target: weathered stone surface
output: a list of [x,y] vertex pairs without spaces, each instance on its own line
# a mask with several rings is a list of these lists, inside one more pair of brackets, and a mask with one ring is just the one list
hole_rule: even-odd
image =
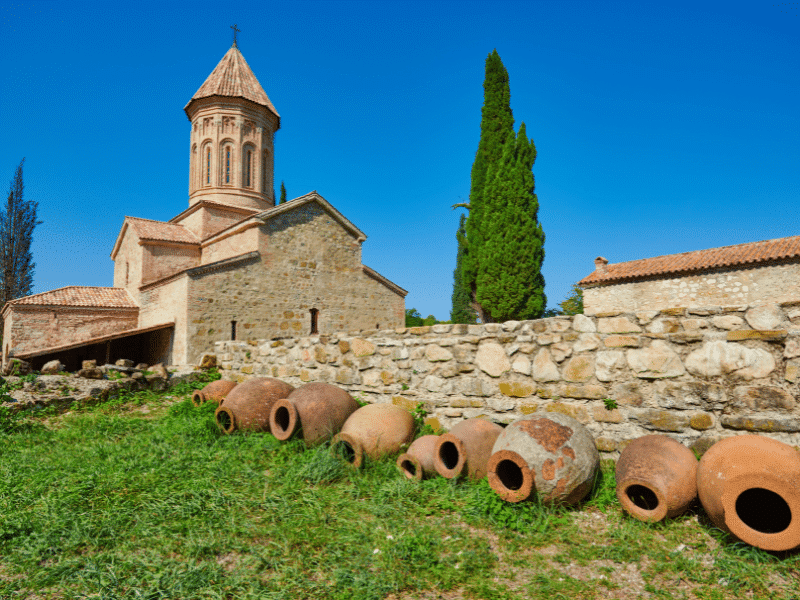
[[639,326],[633,323],[626,317],[611,317],[607,318],[602,318],[598,319],[598,324],[597,328],[600,333],[613,333],[617,334],[628,333],[641,332],[642,330]]
[[589,422],[589,415],[587,409],[583,406],[559,402],[555,402],[545,406],[544,409],[545,412],[564,414],[573,418],[584,424]]
[[686,415],[666,410],[652,409],[639,409],[631,413],[630,417],[646,427],[661,431],[682,432],[689,424],[689,419]]
[[699,332],[678,332],[676,333],[668,334],[669,341],[680,344],[687,344],[702,341],[704,338],[704,334]]
[[455,397],[450,400],[450,406],[454,408],[480,408],[483,406],[483,402],[479,400],[466,398]]
[[787,337],[787,330],[736,330],[734,331],[729,331],[726,337],[728,341],[735,341],[753,339],[769,341],[780,341]]
[[[428,334],[431,330],[431,326],[420,326],[408,328],[407,332],[412,335],[415,335],[419,336]],[[474,327],[481,328],[480,324],[475,326],[469,326]]]
[[133,360],[125,359],[118,359],[114,364],[117,366],[124,367],[133,368],[135,364]]
[[712,433],[710,434],[705,434],[693,442],[689,447],[693,451],[701,457],[711,446],[723,438],[717,434]]
[[663,408],[680,409],[702,408],[708,410],[723,410],[728,400],[724,386],[715,383],[697,382],[669,382],[663,381],[656,384],[653,394],[653,399],[658,406]]
[[685,373],[684,367],[677,353],[661,340],[654,340],[649,347],[641,349],[627,351],[627,358],[628,364],[636,377],[648,379],[676,377]]
[[511,364],[507,356],[503,347],[499,344],[492,342],[488,342],[479,345],[475,360],[476,366],[489,375],[493,377],[498,377],[505,372],[511,370]]
[[376,345],[366,340],[360,338],[356,338],[351,341],[351,349],[353,354],[357,357],[361,357],[373,355],[376,350]]
[[572,354],[572,348],[569,344],[564,342],[553,344],[550,348],[550,350],[552,357],[555,361],[560,363]]
[[551,359],[549,352],[546,348],[541,348],[535,357],[532,366],[532,375],[533,379],[540,382],[557,381],[561,379],[557,365]]
[[718,328],[728,330],[740,329],[744,325],[744,321],[741,317],[733,315],[720,315],[712,317],[712,321],[713,325]]
[[800,357],[800,338],[795,336],[787,339],[785,344],[783,356],[786,358],[793,358]]
[[686,311],[686,307],[675,307],[662,309],[660,311],[661,314],[671,316],[681,316],[685,315]]
[[151,372],[152,374],[157,375],[165,379],[165,380],[169,379],[169,373],[163,363],[158,363],[150,366],[147,370]]
[[572,382],[585,382],[592,378],[594,371],[594,359],[589,355],[578,355],[571,358],[564,367],[563,374],[563,379]]
[[691,416],[689,423],[693,429],[701,431],[711,429],[714,425],[714,420],[713,415],[706,413],[698,413]]
[[644,311],[638,311],[634,313],[640,325],[644,325],[650,323],[660,312],[656,310],[648,310]]
[[530,375],[531,371],[531,361],[527,356],[523,355],[517,355],[512,362],[512,371],[526,375]]
[[449,333],[452,328],[452,324],[437,324],[432,326],[432,332],[438,334],[442,334]]
[[504,412],[514,410],[517,405],[517,400],[510,397],[504,397],[491,397],[487,398],[487,402],[488,407],[497,412]]
[[543,333],[537,336],[537,343],[542,346],[553,344],[561,341],[561,335],[554,333]]
[[425,356],[430,362],[448,361],[453,358],[452,352],[435,344],[431,344],[426,347]]
[[734,397],[737,401],[737,405],[746,407],[752,410],[757,410],[761,411],[766,410],[781,410],[790,411],[794,409],[796,405],[795,400],[791,394],[781,388],[773,386],[739,386],[734,389]]
[[82,369],[89,369],[96,368],[97,366],[97,361],[93,359],[89,360],[83,360],[82,363]]
[[800,361],[796,360],[787,361],[785,369],[785,379],[792,383],[797,383],[800,378]]
[[608,335],[603,340],[604,345],[609,348],[620,347],[640,347],[640,338],[636,336],[614,335]]
[[578,314],[573,317],[572,327],[575,331],[585,333],[593,333],[597,331],[596,325],[592,319],[582,314]]
[[77,372],[77,376],[82,378],[91,379],[104,379],[103,373],[101,369],[97,367],[93,367],[91,368],[86,368],[82,369]]
[[521,325],[520,321],[511,320],[506,322],[502,323],[502,327],[504,331],[511,332],[515,331],[519,329]]
[[749,417],[724,415],[719,419],[722,426],[729,429],[744,430],[755,432],[771,433],[774,432],[786,432],[793,433],[800,432],[800,419],[792,418],[768,417]]
[[558,317],[550,321],[550,328],[553,332],[562,333],[567,331],[571,328],[572,324],[572,317]]
[[615,400],[619,405],[636,406],[642,406],[644,398],[637,382],[625,382],[619,383],[613,385],[609,397]]
[[602,386],[594,384],[566,384],[561,391],[561,396],[569,398],[601,399],[607,396],[606,389]]
[[599,381],[608,382],[612,381],[619,377],[621,370],[627,366],[624,353],[620,351],[605,351],[597,353],[595,363],[595,375]]
[[42,375],[54,375],[60,372],[64,371],[65,367],[60,361],[56,359],[48,362],[43,365],[40,371]]
[[652,322],[646,327],[647,332],[654,333],[672,333],[680,331],[680,324],[678,320],[673,318],[663,318]]
[[411,412],[415,411],[418,401],[404,396],[396,395],[398,396],[392,396],[391,400],[393,405],[399,406]]
[[692,319],[686,318],[681,320],[681,324],[684,330],[688,332],[708,328],[708,324],[705,320],[701,319]]
[[603,437],[595,437],[595,444],[599,452],[614,452],[617,448],[617,442],[611,438]]
[[686,368],[690,373],[706,377],[712,377],[730,373],[734,373],[739,377],[746,380],[765,377],[775,369],[775,361],[770,353],[760,348],[748,348],[739,344],[722,341],[704,342],[703,347],[690,353],[686,360]]
[[527,397],[532,395],[536,390],[535,386],[526,382],[502,382],[498,384],[498,386],[501,393],[507,396],[514,397]]
[[783,313],[777,304],[764,304],[764,305],[752,307],[745,314],[745,318],[753,329],[762,330],[771,330],[778,329],[780,324],[784,321]]
[[423,380],[422,387],[428,391],[433,392],[438,392],[442,391],[445,384],[446,384],[446,380],[440,377],[433,375],[429,375]]
[[590,351],[599,348],[601,344],[601,339],[596,333],[582,333],[573,345],[573,351],[577,353]]
[[592,414],[593,417],[596,422],[609,423],[619,423],[623,422],[623,417],[619,409],[613,409],[609,410],[602,406],[598,406],[593,409]]

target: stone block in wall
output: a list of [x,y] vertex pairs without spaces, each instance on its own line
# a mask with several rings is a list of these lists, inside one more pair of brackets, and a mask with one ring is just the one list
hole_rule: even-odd
[[744,325],[744,319],[738,316],[732,315],[720,315],[712,317],[712,323],[716,328],[728,330],[739,329]]
[[586,399],[601,399],[607,397],[607,392],[603,386],[595,384],[565,384],[561,390],[560,395],[567,398]]
[[707,316],[714,315],[721,313],[721,308],[717,306],[708,306],[704,307],[689,307],[686,312],[691,315],[703,316]]
[[786,363],[784,376],[786,380],[792,383],[797,383],[800,379],[800,361],[796,360],[791,360]]
[[537,343],[541,346],[544,346],[556,343],[561,341],[561,335],[554,333],[550,332],[546,332],[538,335],[536,339]]
[[572,346],[564,342],[553,344],[550,348],[550,350],[552,357],[555,361],[560,363],[568,357],[571,356],[573,351]]
[[609,382],[619,378],[623,370],[627,365],[624,353],[620,351],[605,351],[596,353],[595,368],[595,375],[598,380],[604,382]]
[[610,438],[601,436],[599,437],[595,437],[595,444],[599,452],[614,452],[617,448],[617,442]]
[[723,410],[729,401],[724,386],[714,383],[693,381],[687,382],[673,382],[661,381],[655,384],[653,392],[653,401],[662,408],[685,410],[695,408],[702,408],[706,410]]
[[511,364],[504,349],[500,344],[493,342],[487,342],[479,345],[475,360],[475,365],[484,372],[492,377],[498,377],[511,369]]
[[642,330],[639,326],[633,323],[626,317],[609,317],[598,319],[597,329],[601,333],[612,334],[635,333],[641,332]]
[[528,402],[524,402],[519,405],[519,411],[524,415],[528,415],[536,413],[539,410],[540,406],[538,403]]
[[774,341],[781,341],[787,337],[787,330],[735,330],[733,331],[729,331],[726,336],[727,341],[735,341],[755,339],[755,340]]
[[767,377],[775,368],[775,360],[769,352],[760,348],[748,348],[739,344],[716,340],[718,341],[706,341],[701,348],[690,353],[686,359],[686,369],[692,374],[707,377],[719,376],[725,374],[734,373],[739,377],[746,380]]
[[642,424],[646,428],[660,431],[679,432],[685,430],[689,424],[690,418],[683,414],[667,410],[655,409],[632,409],[630,416],[631,419]]
[[603,406],[597,406],[592,409],[592,417],[596,422],[605,423],[620,423],[625,419],[619,409],[615,408],[610,410]]
[[404,396],[396,395],[391,398],[392,405],[393,404],[400,407],[412,412],[416,409],[417,405],[419,402],[418,400],[409,398]]
[[483,406],[483,402],[481,400],[458,397],[450,398],[449,405],[454,408],[480,408]]
[[512,371],[525,375],[531,375],[531,361],[527,356],[523,355],[517,355],[512,362]]
[[576,355],[568,361],[563,370],[562,376],[564,380],[571,382],[575,382],[579,383],[588,381],[594,374],[595,368],[594,359],[589,355]]
[[571,328],[572,324],[572,317],[562,317],[560,318],[556,318],[549,321],[549,326],[551,331],[557,333],[563,333],[567,331]]
[[674,307],[670,308],[660,309],[661,314],[669,316],[684,316],[686,313],[686,307]]
[[453,382],[453,392],[467,396],[488,396],[491,392],[491,387],[483,382],[479,377],[462,377]]
[[671,342],[678,344],[689,344],[703,341],[708,334],[695,331],[693,332],[680,332],[667,334],[667,339]]
[[749,309],[745,314],[745,318],[750,326],[754,329],[759,330],[773,330],[778,329],[780,324],[784,321],[784,314],[780,307],[776,304],[763,304],[765,305],[755,306]]
[[614,335],[608,335],[603,340],[604,346],[609,348],[622,347],[637,347],[641,346],[640,339],[638,336]]
[[579,314],[574,316],[572,324],[572,327],[575,331],[583,333],[593,333],[597,331],[596,324],[595,326],[594,320],[582,314]]
[[373,355],[376,350],[375,344],[361,338],[354,338],[350,343],[350,351],[357,357],[364,357]]
[[505,412],[513,410],[517,407],[517,401],[508,397],[489,397],[486,402],[489,408],[495,411],[501,412]]
[[635,312],[639,325],[645,325],[651,322],[660,312],[656,310],[645,310]]
[[532,396],[536,391],[536,387],[530,383],[524,382],[513,382],[505,381],[498,384],[499,389],[501,393],[506,396],[522,398]]
[[650,346],[642,349],[628,350],[626,356],[630,368],[636,377],[647,379],[652,379],[676,377],[684,374],[685,370],[679,356],[666,342],[654,339]]
[[680,331],[681,327],[680,322],[674,318],[662,318],[649,323],[646,328],[646,331],[650,333],[674,333]]
[[557,365],[552,360],[549,352],[546,348],[542,348],[536,355],[532,364],[532,375],[533,379],[539,382],[557,381],[561,379]]
[[733,390],[734,406],[751,410],[768,411],[791,411],[795,408],[796,404],[794,397],[788,392],[781,388],[773,386],[738,386]]
[[714,426],[715,422],[713,415],[709,413],[702,412],[696,413],[691,416],[689,421],[690,427],[696,430],[701,431],[710,429]]
[[543,406],[545,412],[559,413],[564,414],[573,418],[584,424],[588,423],[590,419],[588,411],[584,406],[559,402],[554,402]]
[[425,358],[432,362],[447,361],[452,360],[454,356],[452,352],[435,344],[429,344],[425,349]]
[[800,357],[800,337],[793,335],[787,339],[784,347],[784,351],[783,356],[786,358],[793,358]]
[[762,416],[739,416],[723,415],[720,419],[720,423],[724,428],[764,433],[783,432],[795,433],[800,431],[800,419]]
[[429,375],[422,381],[422,387],[429,392],[438,392],[447,393],[452,390],[452,386],[443,378],[433,375]]
[[708,328],[709,325],[707,321],[702,319],[685,318],[681,319],[681,323],[683,330],[688,332]]
[[591,333],[581,333],[578,339],[573,345],[573,351],[576,353],[592,351],[600,347],[601,343],[602,343],[600,338],[597,334]]

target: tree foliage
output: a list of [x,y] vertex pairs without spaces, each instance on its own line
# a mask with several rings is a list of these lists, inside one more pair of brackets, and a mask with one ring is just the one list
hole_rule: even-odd
[[287,194],[285,186],[283,181],[281,182],[280,195],[279,204],[285,203],[287,200]]
[[561,310],[560,314],[569,315],[584,314],[583,295],[583,289],[576,284],[573,284],[569,294],[559,305]]
[[418,311],[414,308],[410,308],[405,310],[405,327],[414,327],[423,326],[423,319]]
[[469,211],[465,226],[466,234],[462,263],[463,282],[471,294],[472,307],[483,322],[539,318],[545,310],[546,300],[541,269],[544,258],[544,233],[538,221],[538,200],[534,192],[534,178],[531,170],[536,158],[536,149],[533,141],[528,139],[524,122],[516,136],[513,128],[514,122],[510,104],[510,89],[507,71],[495,49],[487,58],[481,126],[481,137],[472,170]]
[[456,236],[458,245],[452,297],[452,307],[450,315],[450,319],[452,323],[468,324],[474,324],[476,320],[475,310],[471,307],[471,297],[470,290],[465,284],[462,272],[462,266],[466,232],[465,227],[466,215],[462,214],[460,217],[459,226]]
[[42,222],[37,220],[38,202],[24,200],[23,165],[24,157],[19,165],[11,182],[6,205],[0,212],[0,307],[10,300],[31,294],[35,264],[32,260],[31,244],[34,227]]

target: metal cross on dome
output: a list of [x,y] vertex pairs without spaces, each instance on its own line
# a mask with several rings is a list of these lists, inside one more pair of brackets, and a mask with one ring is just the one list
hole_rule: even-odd
[[234,32],[233,45],[234,47],[238,47],[237,42],[237,33],[242,31],[238,29],[238,28],[236,24],[230,27],[232,28]]

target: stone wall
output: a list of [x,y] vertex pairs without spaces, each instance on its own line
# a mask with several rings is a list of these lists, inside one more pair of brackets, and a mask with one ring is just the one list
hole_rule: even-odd
[[584,289],[584,310],[587,315],[614,310],[660,310],[664,308],[681,306],[685,307],[717,305],[775,303],[785,302],[800,298],[800,263],[785,263],[758,266],[750,268],[722,270],[629,282],[625,282],[597,285]]
[[628,313],[615,312],[486,325],[450,325],[244,342],[219,342],[214,346],[225,378],[241,380],[254,376],[275,376],[296,386],[316,380],[334,383],[370,402],[390,402],[412,409],[422,401],[433,426],[448,428],[464,418],[484,416],[503,425],[534,412],[562,412],[575,417],[590,429],[601,451],[612,457],[629,441],[651,432],[665,433],[701,451],[722,436],[754,431],[800,446],[800,409],[797,404],[800,375],[800,302],[779,305],[684,308]]

